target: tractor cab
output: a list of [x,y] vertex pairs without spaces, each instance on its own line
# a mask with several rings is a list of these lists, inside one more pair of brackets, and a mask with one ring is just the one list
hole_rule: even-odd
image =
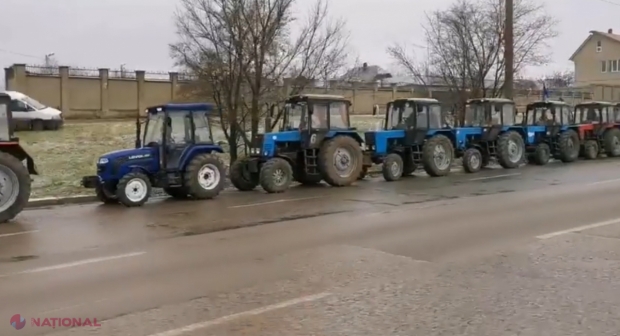
[[601,153],[605,153],[609,157],[615,157],[620,156],[620,114],[616,113],[617,109],[617,105],[610,102],[597,101],[583,102],[575,106],[573,122],[581,142],[581,155],[587,159],[596,159]]
[[[86,188],[95,188],[100,199],[105,203],[120,202],[127,206],[139,206],[148,200],[148,195],[133,195],[121,189],[128,184],[128,177],[139,175],[140,182],[135,184],[136,188],[143,190],[153,187],[163,188],[170,195],[177,198],[191,196],[195,198],[212,198],[220,191],[223,162],[213,153],[223,153],[222,147],[214,144],[210,121],[210,117],[214,112],[214,104],[169,104],[151,107],[146,110],[146,115],[137,117],[135,148],[115,151],[101,155],[97,163],[97,175],[84,177],[82,183]],[[202,190],[195,186],[198,180],[195,174],[209,179],[209,183],[205,182]],[[204,171],[198,172],[193,170],[204,167]],[[194,167],[200,163],[204,166]]]
[[479,99],[471,99],[467,101],[464,122],[464,127],[469,128],[480,128],[480,137],[482,141],[495,141],[500,133],[514,127],[516,110],[514,101],[502,98],[481,98]]
[[527,105],[523,122],[523,126],[528,128],[528,132],[541,132],[553,136],[557,135],[560,130],[568,127],[572,122],[572,114],[570,105],[562,101],[539,101]]

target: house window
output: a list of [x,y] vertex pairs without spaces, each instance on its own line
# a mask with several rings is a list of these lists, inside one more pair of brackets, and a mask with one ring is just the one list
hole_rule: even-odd
[[618,72],[618,60],[613,60],[611,66],[611,71],[614,72]]
[[599,41],[597,41],[596,52],[599,53],[602,51],[602,43],[599,39]]
[[601,72],[605,73],[606,71],[607,73],[607,61],[601,61]]

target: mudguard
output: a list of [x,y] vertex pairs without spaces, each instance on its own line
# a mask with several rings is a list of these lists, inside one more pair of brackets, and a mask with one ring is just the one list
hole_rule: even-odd
[[30,175],[38,175],[38,170],[35,164],[33,159],[19,143],[20,142],[0,142],[0,151],[10,154],[15,157],[22,162],[26,159],[26,166]]

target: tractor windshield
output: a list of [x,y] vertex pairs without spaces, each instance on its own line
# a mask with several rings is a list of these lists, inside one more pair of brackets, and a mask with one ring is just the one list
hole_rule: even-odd
[[594,123],[607,122],[607,107],[591,104],[593,105],[580,105],[576,106],[575,111],[575,123],[579,124],[582,123]]
[[301,104],[286,104],[285,111],[287,119],[287,123],[284,128],[293,129],[300,129],[304,123],[302,122],[304,118],[305,114],[306,106]]
[[614,121],[616,122],[620,122],[620,105],[619,105],[614,108]]
[[313,111],[311,120],[313,129],[327,129],[329,124],[330,129],[349,129],[349,122],[348,105],[344,102],[339,101],[337,102],[318,102],[312,103]]
[[477,127],[482,126],[485,122],[486,118],[485,117],[485,106],[482,104],[477,104],[467,104],[465,114],[464,126],[469,127]]
[[437,129],[442,128],[442,121],[441,106],[436,104],[429,105],[425,104],[417,104],[416,125],[416,129]]
[[148,146],[151,143],[155,143],[162,144],[162,136],[164,121],[164,112],[160,113],[148,113],[146,122],[144,128],[144,133],[143,144]]
[[404,102],[400,103],[388,102],[387,117],[387,125],[386,129],[393,129],[399,127],[404,124],[407,119],[413,114],[414,108],[414,104],[409,102]]
[[568,123],[570,119],[570,110],[568,106],[556,105],[528,105],[526,113],[526,125],[563,125]]

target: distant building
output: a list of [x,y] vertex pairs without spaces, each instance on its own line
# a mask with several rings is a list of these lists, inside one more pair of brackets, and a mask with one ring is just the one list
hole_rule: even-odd
[[380,67],[371,65],[370,67],[367,63],[363,63],[362,67],[356,67],[348,71],[342,76],[337,80],[344,82],[376,83],[380,83],[386,79],[392,78],[392,75]]
[[569,59],[574,62],[575,86],[585,86],[593,84],[610,85],[616,86],[620,84],[620,35],[614,33],[611,28],[607,32],[591,31],[588,37],[573,54]]

